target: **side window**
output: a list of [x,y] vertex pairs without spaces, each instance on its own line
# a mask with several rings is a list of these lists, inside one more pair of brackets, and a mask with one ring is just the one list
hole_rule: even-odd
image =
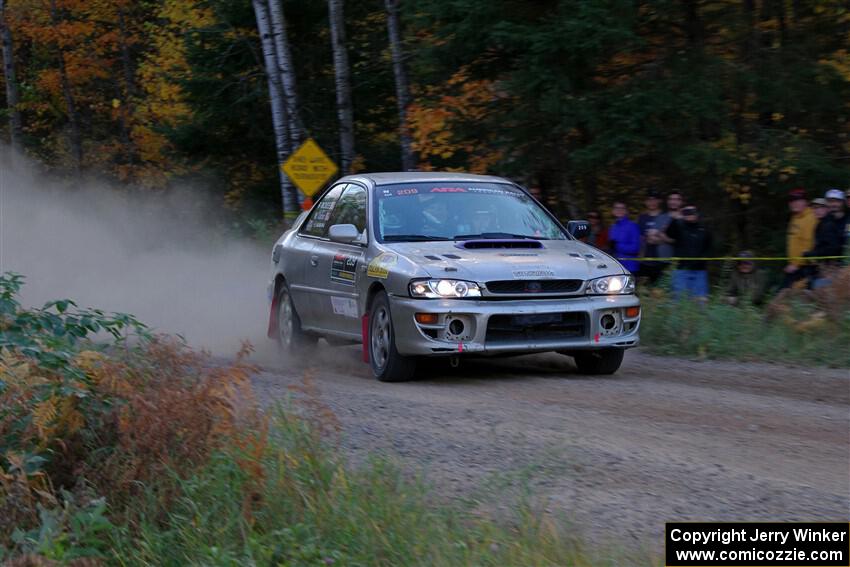
[[335,205],[347,184],[341,184],[329,190],[315,206],[306,222],[300,231],[301,234],[312,236],[321,237],[325,235],[331,223],[328,222]]
[[361,234],[365,231],[366,225],[366,190],[361,186],[354,184],[349,184],[340,197],[331,215],[330,219],[327,223],[328,227],[337,224],[353,224]]

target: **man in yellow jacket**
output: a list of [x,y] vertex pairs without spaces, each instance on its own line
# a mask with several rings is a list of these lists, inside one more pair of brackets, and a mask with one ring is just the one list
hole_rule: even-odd
[[811,250],[814,244],[814,236],[817,220],[807,201],[804,189],[797,188],[791,190],[788,195],[788,201],[791,214],[787,232],[787,256],[791,258],[784,269],[785,277],[782,287],[790,287],[794,282],[808,277],[809,271],[805,261],[800,259],[806,251]]

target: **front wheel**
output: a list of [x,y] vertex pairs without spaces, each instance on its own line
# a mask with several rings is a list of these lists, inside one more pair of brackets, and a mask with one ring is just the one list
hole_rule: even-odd
[[374,376],[380,381],[387,382],[398,382],[412,379],[416,369],[416,359],[400,355],[396,349],[395,338],[388,297],[382,292],[374,298],[369,317],[369,358]]
[[603,349],[573,353],[574,360],[579,373],[591,375],[609,375],[615,373],[621,365],[624,355],[625,349],[615,348],[608,348]]

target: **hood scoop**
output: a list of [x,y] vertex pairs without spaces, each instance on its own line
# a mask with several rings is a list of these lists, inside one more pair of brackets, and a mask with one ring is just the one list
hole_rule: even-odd
[[538,240],[524,239],[481,239],[479,240],[470,240],[462,242],[456,245],[459,248],[472,250],[473,249],[516,249],[520,248],[527,249],[539,249],[544,248],[543,244]]

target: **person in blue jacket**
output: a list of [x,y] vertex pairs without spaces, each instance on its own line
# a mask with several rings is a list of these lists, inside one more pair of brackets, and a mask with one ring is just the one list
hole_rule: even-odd
[[638,224],[629,219],[627,206],[622,202],[614,202],[612,213],[616,220],[610,227],[608,234],[608,247],[611,254],[618,258],[624,267],[632,273],[636,273],[640,263],[627,258],[637,258],[641,247],[640,229]]

